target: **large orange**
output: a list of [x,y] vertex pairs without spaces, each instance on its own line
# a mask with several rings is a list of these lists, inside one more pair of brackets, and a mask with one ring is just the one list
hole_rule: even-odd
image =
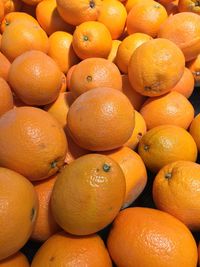
[[20,252],[17,252],[17,253],[1,261],[0,262],[0,267],[30,267],[30,265],[28,261],[28,260],[25,255]]
[[48,38],[46,34],[40,26],[33,23],[27,22],[23,20],[18,20],[20,21],[15,20],[17,21],[12,22],[4,31],[2,35],[1,46],[1,50],[4,55],[11,61],[12,61],[17,57],[23,53],[30,50],[39,50],[45,53],[47,53],[48,49]]
[[151,129],[157,126],[162,125],[170,124],[179,126],[186,129],[189,127],[194,117],[194,109],[192,105],[188,99],[180,93],[176,92],[171,92],[159,97],[149,99],[145,102],[140,110],[141,114],[145,120],[148,129]]
[[134,5],[128,14],[127,19],[127,28],[128,34],[138,33],[138,32],[147,34],[155,38],[162,23],[167,19],[168,15],[166,9],[159,3],[155,1],[151,0],[152,1],[141,1]]
[[57,31],[65,31],[71,33],[73,32],[74,28],[75,27],[65,22],[60,16],[57,9],[57,5],[56,0],[43,0],[37,5],[36,10],[36,17],[39,23],[46,33],[49,35]]
[[50,201],[53,188],[54,185],[57,178],[57,175],[56,175],[42,181],[36,182],[34,183],[34,187],[37,195],[39,204],[38,213],[30,238],[37,241],[43,242],[45,241],[60,229],[58,225],[56,223],[51,211],[50,205]]
[[37,214],[38,206],[38,202],[36,193],[33,186],[26,178],[19,174],[15,172],[5,168],[0,167],[0,197],[1,201],[0,218],[0,260],[12,255],[20,250],[25,244],[31,235]]
[[49,114],[47,112],[37,108],[31,107],[19,107],[9,111],[0,117],[0,165],[15,170],[31,180],[40,180],[49,177],[58,171],[61,166],[63,165],[67,149],[67,143],[64,131],[57,121]]
[[185,61],[184,56],[182,52],[173,42],[163,38],[157,38],[144,43],[137,48],[133,54],[129,62],[128,69],[128,74],[130,82],[133,88],[140,93],[144,95],[151,96],[158,96],[170,91],[171,88],[177,84],[183,74],[185,65]]
[[61,89],[62,83],[63,74],[54,60],[50,57],[41,51],[32,50],[24,53],[16,58],[13,62],[10,68],[9,75],[8,79],[11,86],[16,95],[25,103],[29,105],[39,105],[37,106],[48,104],[56,100],[58,96]]
[[74,49],[76,53],[81,59],[85,59],[91,57],[100,57],[107,58],[109,54],[112,47],[112,40],[111,35],[108,29],[103,23],[95,21],[87,21],[89,22],[84,22],[77,26],[73,34],[73,40],[72,44]]
[[8,74],[10,67],[11,64],[7,58],[0,52],[0,63],[1,61],[0,68],[0,77],[1,77],[6,80],[8,79]]
[[94,58],[90,58],[83,60],[78,64],[76,66],[71,76],[69,89],[73,94],[76,98],[77,97],[83,93],[92,89],[99,87],[109,87],[120,90],[122,89],[122,80],[120,72],[116,65],[108,60],[108,59],[101,58],[97,58],[93,57]]
[[117,162],[121,168],[124,174],[126,182],[126,191],[124,200],[123,205],[122,207],[125,208],[129,206],[133,202],[134,202],[144,189],[146,185],[147,181],[147,174],[145,166],[140,156],[135,152],[131,149],[127,147],[122,147],[122,148],[112,151],[104,152],[104,154],[108,156]]
[[190,127],[189,131],[192,136],[194,139],[196,143],[198,150],[199,152],[200,150],[200,114],[198,114],[194,119],[191,124]]
[[104,228],[111,223],[119,211],[123,203],[126,189],[125,178],[121,166],[108,156],[97,154],[88,154],[77,159],[68,165],[59,173],[52,192],[51,205],[53,214],[58,224],[67,232],[76,235],[86,235],[94,233]]
[[200,52],[200,16],[191,12],[182,12],[168,17],[168,18],[161,26],[158,33],[158,37],[165,38],[170,40],[174,42],[183,52],[185,56],[185,60],[188,61],[193,59],[197,57],[197,56]]
[[42,267],[50,265],[54,267],[66,266],[74,266],[101,267],[112,267],[112,263],[107,250],[104,244],[102,239],[97,235],[93,235],[82,237],[76,237],[63,232],[54,235],[45,242],[40,248],[36,254],[30,267]]
[[57,63],[60,68],[61,72],[67,73],[70,67],[78,63],[80,61],[79,60],[73,49],[72,45],[72,41],[73,39],[72,35],[66,32],[62,31],[55,31],[49,38],[49,46],[48,55]]
[[110,255],[118,267],[175,267],[179,266],[184,267],[196,267],[198,258],[197,251],[197,246],[193,236],[187,227],[180,221],[169,214],[158,210],[148,208],[137,207],[126,209],[120,212],[115,220],[108,237],[107,244]]
[[196,231],[200,229],[200,201],[199,197],[200,177],[200,166],[199,164],[187,161],[176,161],[165,166],[159,171],[155,178],[153,185],[153,198],[156,205],[158,209],[162,210],[174,216],[180,220],[185,224],[192,230],[196,230]]
[[0,107],[0,116],[9,110],[13,108],[13,97],[12,92],[9,85],[8,84],[3,78],[0,78],[0,100],[1,98]]
[[110,150],[122,146],[130,137],[134,128],[134,109],[126,96],[118,90],[110,88],[101,88],[101,87],[89,91],[83,94],[76,99],[70,107],[67,118],[67,125],[70,133],[75,142],[80,146],[86,149],[94,151],[101,151]]
[[98,21],[103,23],[109,30],[111,34],[113,40],[115,40],[119,38],[122,34],[124,30],[126,25],[127,13],[126,9],[122,3],[120,1],[116,0],[106,0],[102,1],[102,6],[101,6],[98,18]]
[[139,143],[138,151],[145,164],[147,168],[153,172],[157,172],[164,166],[169,163],[180,160],[183,160],[195,162],[197,158],[197,147],[193,138],[186,130],[180,127],[173,125],[164,125],[162,126],[158,126],[148,131],[142,138]]

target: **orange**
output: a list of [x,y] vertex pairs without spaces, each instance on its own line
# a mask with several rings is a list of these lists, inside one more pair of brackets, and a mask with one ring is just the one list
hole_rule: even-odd
[[185,64],[184,56],[182,52],[173,42],[163,38],[157,38],[144,43],[137,48],[133,54],[129,62],[128,69],[128,74],[129,80],[133,88],[140,93],[147,96],[158,96],[168,92],[171,88],[175,86],[180,79],[184,72]]
[[3,13],[5,13],[4,10],[4,6],[3,2],[0,2],[0,23],[3,19],[5,14]]
[[128,75],[122,75],[122,91],[128,98],[132,104],[135,109],[138,110],[139,110],[144,102],[145,102],[146,98],[146,97],[140,94],[136,91],[134,89],[130,84],[128,77]]
[[42,267],[50,265],[54,267],[67,266],[73,266],[102,267],[112,267],[112,263],[107,250],[104,244],[102,239],[97,235],[93,235],[82,237],[76,237],[63,232],[54,235],[45,242],[40,248],[36,254],[33,260],[31,267]]
[[185,224],[192,230],[196,230],[196,231],[200,229],[200,201],[199,197],[200,177],[200,166],[199,164],[187,161],[176,161],[165,166],[159,171],[155,178],[153,185],[153,198],[156,205],[158,209],[162,210],[172,215],[181,221]]
[[76,98],[85,92],[98,87],[109,87],[120,90],[122,89],[122,80],[120,72],[116,65],[108,60],[109,59],[98,58],[92,57],[94,58],[89,58],[81,61],[80,63],[76,65],[76,67],[71,75],[70,83],[70,87],[69,89],[73,94]]
[[112,40],[112,47],[108,56],[107,59],[112,62],[115,63],[117,51],[121,42],[120,40]]
[[87,92],[78,97],[69,108],[67,119],[67,125],[70,133],[74,141],[80,146],[86,149],[94,151],[103,151],[117,148],[123,145],[130,137],[134,128],[134,109],[126,96],[118,90],[110,88],[102,88],[100,87]]
[[135,126],[132,134],[128,141],[123,145],[130,148],[133,150],[135,150],[139,142],[142,137],[146,132],[146,123],[144,119],[140,113],[135,110]]
[[84,22],[78,26],[76,28],[73,34],[73,40],[72,44],[75,52],[81,59],[85,59],[91,57],[100,57],[107,58],[111,50],[112,46],[112,40],[111,35],[108,29],[103,23],[95,21],[87,21],[89,22]]
[[73,39],[72,35],[66,32],[60,31],[55,31],[49,38],[49,46],[48,55],[57,63],[59,67],[62,72],[67,73],[70,67],[79,62],[79,60],[74,51],[72,45],[72,39]]
[[191,124],[190,127],[189,131],[192,136],[194,139],[196,143],[198,150],[199,152],[200,150],[200,114],[198,114],[194,119]]
[[170,40],[174,42],[182,51],[184,54],[186,62],[187,61],[191,60],[197,57],[197,56],[200,52],[200,16],[191,12],[182,12],[169,17],[168,18],[161,26],[158,33],[158,37],[165,38]]
[[6,27],[2,35],[1,46],[1,50],[4,55],[11,61],[12,61],[17,57],[27,51],[32,50],[39,50],[45,53],[47,53],[48,49],[48,38],[46,34],[40,26],[35,24],[35,23],[26,22],[23,20],[16,21],[11,23],[8,27]]
[[13,62],[10,68],[8,80],[13,90],[20,99],[25,103],[29,105],[43,105],[48,104],[56,100],[61,89],[62,83],[62,79],[63,75],[55,61],[47,55],[40,51],[32,50],[24,53],[16,58]]
[[109,157],[104,155],[96,154],[88,154],[77,159],[68,165],[65,166],[58,175],[57,179],[54,186],[51,199],[51,206],[54,217],[58,224],[67,232],[76,235],[86,235],[94,233],[104,228],[111,223],[118,213],[123,203],[126,187],[124,174],[119,164]]
[[195,83],[196,86],[199,86],[200,82],[200,56],[199,54],[196,58],[189,62],[188,62],[187,66],[191,72],[193,76]]
[[142,33],[136,33],[132,34],[123,39],[117,51],[116,60],[115,62],[118,67],[122,73],[128,73],[128,67],[129,61],[133,53],[136,49],[138,47],[145,42],[146,42],[152,39],[152,37],[146,34]]
[[56,100],[56,101],[48,105],[44,106],[44,110],[45,110],[53,116],[60,124],[63,128],[64,129],[66,129],[67,119],[67,115],[70,107],[74,100],[73,96],[71,92],[63,92],[62,94],[61,92]]
[[30,15],[24,12],[20,12],[22,11],[18,12],[11,12],[7,14],[6,14],[1,23],[0,27],[2,34],[8,26],[12,23],[18,21],[18,22],[20,21],[24,21],[30,23],[35,23],[33,24],[38,25],[38,23],[36,19]]
[[104,0],[101,7],[98,18],[98,21],[103,23],[109,30],[113,40],[118,39],[122,34],[125,28],[126,21],[127,17],[127,13],[126,9],[122,3],[120,1],[116,0]]
[[184,95],[187,99],[188,98],[191,96],[194,89],[194,78],[192,73],[191,70],[185,67],[184,72],[181,78],[178,82],[171,90],[171,91],[175,91],[180,93]]
[[4,13],[5,15],[11,12],[15,11],[19,11],[21,8],[22,4],[21,0],[1,0],[2,3],[3,1],[4,7]]
[[150,0],[126,0],[124,4],[127,11],[127,13],[129,13],[133,6],[139,3],[145,3]]
[[198,0],[179,0],[178,4],[178,8],[179,12],[192,12],[197,14],[200,15],[200,4]]
[[67,0],[69,1],[61,0],[57,0],[57,5],[58,11],[61,17],[68,23],[74,25],[78,25],[86,21],[93,21],[97,20],[102,4],[102,0],[89,0],[91,1],[86,0],[82,0],[81,2],[78,0]]
[[142,138],[139,143],[138,151],[146,166],[151,172],[157,172],[165,165],[175,161],[182,160],[190,161],[195,162],[197,158],[197,147],[193,138],[186,130],[180,127],[173,125],[164,125],[155,127],[147,132]]
[[26,178],[19,174],[11,170],[0,167],[0,193],[1,199],[0,222],[0,260],[4,259],[12,255],[20,250],[25,244],[29,238],[31,234],[35,221],[37,215],[38,205],[37,195],[36,194],[33,186]]
[[[114,222],[108,237],[107,244],[111,257],[118,267],[175,267],[179,266],[186,267],[196,267],[198,258],[197,251],[197,246],[193,236],[187,227],[180,221],[169,214],[155,209],[137,207],[126,209],[120,212]],[[130,254],[130,247],[135,252]]]
[[147,34],[155,38],[162,23],[167,19],[168,15],[166,9],[159,3],[155,1],[151,0],[152,1],[142,1],[134,5],[128,14],[127,19],[127,30],[129,35],[134,33],[138,33],[138,32]]
[[4,79],[0,77],[0,100],[1,98],[0,107],[0,116],[7,112],[9,110],[13,108],[13,97],[12,92],[9,85],[8,84]]
[[11,64],[7,58],[0,52],[0,63],[1,61],[0,68],[0,77],[6,80],[8,79],[8,74],[10,67]]
[[73,32],[74,28],[73,26],[65,22],[60,16],[58,12],[57,7],[56,0],[43,0],[37,5],[36,10],[36,17],[39,23],[46,33],[49,35],[57,31],[65,31],[71,33]]
[[144,189],[146,185],[147,181],[147,174],[145,166],[140,156],[135,152],[131,149],[127,147],[126,147],[119,148],[121,149],[106,152],[105,154],[117,162],[121,168],[124,174],[126,182],[126,191],[123,206],[121,207],[125,208],[129,206],[133,202],[134,202]]
[[140,111],[141,114],[145,120],[147,127],[147,129],[151,129],[157,126],[169,124],[179,126],[185,129],[189,127],[194,117],[194,109],[192,105],[186,97],[181,94],[177,92],[170,92],[162,96],[148,99],[143,105]]
[[52,214],[50,207],[50,201],[53,188],[54,185],[57,178],[57,176],[56,175],[42,181],[37,182],[34,183],[34,187],[37,195],[39,204],[38,213],[32,233],[30,238],[37,241],[43,242],[45,241],[60,229],[58,225],[56,223]]
[[1,261],[0,262],[0,267],[14,267],[12,266],[17,267],[30,267],[29,263],[27,259],[24,254],[20,253],[22,252],[17,252],[17,253]]
[[55,174],[64,163],[64,161],[67,149],[67,143],[64,131],[57,121],[49,114],[47,112],[37,108],[31,107],[19,107],[9,111],[0,117],[0,165],[16,171],[33,181],[37,180],[41,180]]

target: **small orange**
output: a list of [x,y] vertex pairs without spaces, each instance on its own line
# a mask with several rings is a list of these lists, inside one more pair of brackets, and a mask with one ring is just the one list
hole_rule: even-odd
[[30,238],[37,241],[43,242],[45,241],[54,234],[59,231],[59,227],[56,223],[52,214],[50,207],[50,201],[53,188],[54,185],[57,178],[57,176],[56,175],[49,178],[39,182],[36,182],[33,184],[37,195],[39,204],[38,213]]
[[2,115],[9,110],[13,108],[13,97],[12,92],[9,85],[8,84],[4,79],[0,77],[0,100],[1,98],[0,107],[0,116]]
[[200,16],[194,13],[190,12],[182,12],[171,16],[169,16],[165,22],[161,25],[158,33],[158,37],[168,39],[174,42],[181,49],[184,54],[186,62],[187,61],[189,61],[197,57],[197,56],[200,52]]
[[194,119],[191,124],[190,127],[189,131],[192,136],[194,139],[196,143],[198,150],[199,152],[200,150],[200,114],[198,114]]
[[177,92],[170,92],[162,96],[148,99],[143,105],[140,111],[141,114],[145,120],[147,127],[147,129],[151,129],[157,126],[162,125],[170,124],[179,126],[185,129],[189,127],[194,117],[194,109],[192,105],[186,97],[181,94]]
[[101,88],[101,87],[86,92],[77,98],[70,107],[67,118],[67,123],[68,129],[73,139],[79,146],[92,151],[104,151],[117,148],[123,145],[130,137],[133,131],[135,122],[134,117],[134,109],[127,97],[123,93],[118,90],[110,88]]
[[199,86],[200,82],[200,53],[196,58],[188,62],[187,66],[191,72],[194,78],[195,84],[197,86]]
[[47,34],[47,35],[51,35],[53,33],[57,31],[64,31],[70,33],[72,33],[75,27],[65,22],[60,16],[58,12],[57,7],[56,0],[43,0],[37,5],[36,10],[36,17],[39,23],[44,30]]
[[178,3],[178,8],[179,12],[192,12],[197,14],[200,15],[200,4],[198,0],[179,0]]
[[6,80],[8,79],[8,75],[11,63],[9,61],[0,51],[0,63],[1,61],[0,68],[0,77]]
[[[139,207],[132,208],[128,208],[120,212],[114,221],[107,240],[107,246],[111,257],[118,267],[175,267],[179,266],[186,267],[196,267],[198,259],[196,242],[192,234],[186,226],[179,220],[167,213],[155,209]],[[134,253],[130,253],[130,248],[131,248]]]
[[118,48],[115,62],[118,67],[122,73],[128,73],[128,67],[129,61],[133,53],[136,49],[138,47],[145,42],[146,42],[152,39],[152,37],[146,34],[142,33],[133,33],[135,34],[131,34],[122,40],[122,41]]
[[172,91],[174,91],[178,92],[182,94],[187,98],[189,98],[192,94],[194,89],[194,85],[195,81],[191,70],[190,69],[185,67],[184,72],[181,78],[178,82],[171,90]]
[[164,125],[155,127],[147,132],[141,139],[139,143],[138,151],[146,166],[149,170],[153,172],[157,172],[164,166],[169,163],[180,160],[183,160],[195,162],[197,158],[197,147],[193,138],[191,134],[190,134],[184,129],[180,127],[173,125]]
[[3,1],[4,7],[4,13],[5,15],[11,12],[18,11],[20,11],[22,6],[22,1],[20,0],[1,0],[2,3]]
[[123,145],[130,148],[133,150],[135,150],[139,142],[142,137],[146,132],[147,129],[145,120],[144,119],[140,113],[135,110],[135,126],[132,134],[128,141]]
[[72,44],[75,52],[81,59],[85,59],[91,57],[100,57],[107,58],[111,50],[112,46],[112,38],[110,33],[108,29],[103,23],[96,21],[87,21],[89,22],[84,22],[78,26],[76,28],[73,34],[73,40]]
[[20,252],[17,252],[17,253],[1,261],[0,262],[0,267],[30,267],[30,265],[28,261],[28,260],[25,255]]
[[125,178],[122,170],[118,163],[109,157],[101,154],[88,154],[77,159],[65,166],[58,175],[57,179],[54,186],[51,199],[51,206],[54,217],[58,224],[67,232],[76,235],[86,235],[94,233],[104,228],[111,223],[119,211],[123,203],[126,189]]
[[124,200],[122,208],[125,208],[129,206],[133,202],[134,202],[144,189],[146,185],[147,181],[147,174],[146,169],[144,163],[139,155],[131,149],[127,147],[123,147],[121,148],[113,151],[103,152],[105,153],[103,154],[108,156],[117,162],[121,168],[124,174],[126,183],[126,191]]
[[115,63],[117,51],[121,42],[120,40],[112,40],[112,47],[108,56],[107,59],[112,62]]
[[91,1],[86,0],[82,0],[81,2],[78,0],[70,0],[66,1],[62,0],[57,0],[57,5],[58,11],[61,17],[68,23],[76,26],[86,21],[93,21],[97,20],[102,4],[102,0],[89,0]]
[[134,109],[139,110],[147,98],[143,95],[142,95],[136,91],[134,89],[131,85],[128,78],[128,75],[122,75],[122,92],[127,96],[134,108]]
[[71,34],[63,31],[55,31],[49,38],[49,47],[48,54],[58,65],[63,73],[67,73],[68,69],[75,64],[76,64],[80,61],[79,60],[74,51],[72,45],[72,40],[73,38]]
[[180,79],[183,74],[185,66],[185,61],[184,56],[181,50],[173,42],[163,38],[157,38],[144,43],[137,48],[133,54],[129,62],[128,69],[128,74],[129,80],[133,88],[138,92],[144,95],[149,96],[158,96],[166,93],[170,91],[172,87],[174,87]]
[[120,90],[122,89],[122,80],[120,72],[116,65],[108,60],[109,59],[100,58],[92,57],[94,58],[89,58],[81,61],[80,63],[76,65],[76,67],[71,75],[70,84],[69,90],[72,92],[75,97],[77,97],[85,92],[98,87],[108,87]]
[[153,198],[157,208],[168,213],[172,215],[181,221],[188,226],[191,230],[196,231],[200,229],[200,201],[199,197],[200,177],[200,165],[196,163],[187,161],[176,161],[165,166],[159,171],[155,178],[153,185]]
[[102,239],[96,234],[88,236],[82,237],[76,237],[66,233],[63,232],[56,234],[49,238],[40,248],[37,252],[33,260],[31,267],[44,267],[52,265],[53,267],[68,266],[73,266],[102,267],[112,267],[112,263],[107,250]]
[[126,9],[122,3],[120,1],[116,0],[104,0],[102,3],[98,17],[98,21],[103,23],[109,30],[111,34],[113,40],[118,39],[122,34],[125,28],[126,21],[127,17],[127,13]]
[[16,21],[11,23],[4,31],[2,35],[1,46],[1,50],[4,55],[11,61],[12,61],[17,57],[23,53],[30,50],[38,50],[47,53],[48,49],[48,38],[46,34],[40,26],[35,24],[35,23],[26,22],[23,20]]
[[168,15],[166,9],[159,3],[155,1],[151,0],[152,1],[142,1],[134,5],[128,14],[127,19],[127,28],[128,34],[138,33],[138,32],[147,34],[155,38],[162,23],[167,19]]
[[58,66],[53,59],[41,51],[32,50],[24,53],[17,57],[13,62],[10,68],[9,75],[8,79],[11,86],[16,95],[25,103],[29,105],[39,105],[37,106],[48,104],[56,100],[58,96],[61,89],[62,83],[63,74],[60,70]]
[[1,198],[0,221],[0,261],[12,255],[20,250],[25,244],[28,240],[31,234],[37,216],[38,206],[38,200],[33,185],[23,176],[11,170],[0,167],[0,194]]

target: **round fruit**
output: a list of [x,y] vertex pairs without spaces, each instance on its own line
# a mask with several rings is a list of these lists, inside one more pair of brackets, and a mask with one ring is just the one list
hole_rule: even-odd
[[77,159],[68,165],[59,173],[53,189],[51,200],[51,208],[56,221],[66,232],[76,235],[86,235],[94,233],[104,228],[111,223],[119,211],[123,203],[125,194],[125,180],[124,175],[118,163],[106,156],[98,154],[88,154]]
[[36,194],[33,186],[26,178],[19,174],[11,170],[4,168],[0,168],[0,201],[1,205],[0,214],[0,260],[4,259],[12,255],[20,250],[25,244],[29,238],[33,229],[34,223],[37,215],[38,205],[37,195]]
[[28,260],[25,255],[20,252],[17,252],[17,253],[1,261],[0,262],[0,267],[30,267],[30,265],[28,261]]
[[9,111],[0,117],[0,166],[8,168],[20,173],[30,180],[40,180],[49,177],[58,171],[59,169],[64,163],[67,147],[67,142],[65,134],[62,128],[56,120],[49,114],[47,112],[37,108],[31,107],[19,107]]
[[[178,266],[191,267],[196,267],[197,261],[197,248],[196,243],[189,229],[180,221],[167,213],[157,210],[148,208],[137,207],[133,208],[128,208],[120,212],[115,220],[108,237],[107,244],[111,257],[118,267],[174,267]],[[134,253],[130,253],[130,248],[131,248]]]
[[0,116],[2,115],[9,110],[13,108],[14,104],[13,106],[13,97],[12,92],[8,84],[4,79],[0,77],[0,100],[1,98],[0,107]]
[[89,91],[83,94],[76,99],[70,107],[67,118],[67,125],[70,133],[75,142],[80,146],[86,149],[94,151],[101,151],[110,150],[122,146],[130,137],[133,131],[135,122],[134,117],[134,111],[133,107],[126,96],[118,90],[110,88],[101,88],[101,87]]
[[6,80],[8,79],[8,75],[11,63],[10,65],[10,63],[6,57],[0,52],[0,63],[1,61],[0,68],[0,77],[1,77]]

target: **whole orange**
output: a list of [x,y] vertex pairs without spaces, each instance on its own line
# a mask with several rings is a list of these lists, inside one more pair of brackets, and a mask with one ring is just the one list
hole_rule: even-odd
[[30,265],[28,261],[28,260],[25,255],[20,252],[17,252],[17,253],[1,261],[0,262],[0,267],[30,267]]

